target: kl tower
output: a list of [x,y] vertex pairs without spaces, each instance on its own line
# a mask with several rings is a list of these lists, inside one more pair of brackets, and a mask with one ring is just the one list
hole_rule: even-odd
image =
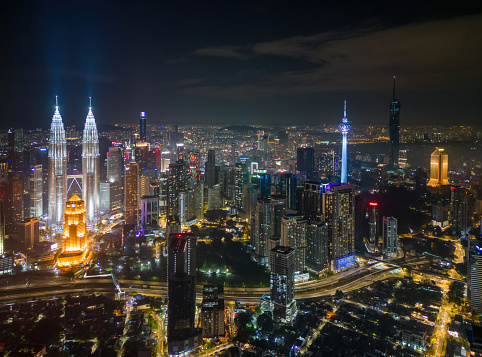
[[342,134],[342,158],[341,179],[341,183],[347,183],[347,135],[351,128],[351,124],[348,120],[346,114],[346,99],[344,102],[344,118],[343,116],[342,122],[339,126],[339,129]]

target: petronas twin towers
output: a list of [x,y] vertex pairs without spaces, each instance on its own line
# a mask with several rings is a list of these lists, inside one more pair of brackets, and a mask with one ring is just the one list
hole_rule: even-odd
[[[63,223],[65,206],[67,199],[67,154],[65,130],[59,110],[58,104],[56,99],[55,111],[52,120],[50,132],[49,147],[48,158],[49,156],[48,197],[49,204],[48,213],[48,225],[55,230],[62,229]],[[85,201],[87,225],[92,227],[97,223],[99,216],[100,194],[99,181],[100,169],[98,132],[91,106],[90,104],[83,132],[82,143],[82,170],[83,174],[82,185],[82,199]]]

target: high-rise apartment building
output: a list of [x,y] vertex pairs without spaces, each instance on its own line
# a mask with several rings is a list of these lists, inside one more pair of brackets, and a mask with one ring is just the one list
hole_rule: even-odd
[[203,296],[201,312],[201,323],[203,334],[203,338],[208,338],[217,340],[225,335],[225,311],[223,285],[203,285]]
[[48,178],[49,182],[48,193],[48,217],[49,227],[57,230],[62,228],[63,218],[65,206],[67,190],[66,173],[67,175],[67,155],[65,131],[61,116],[59,111],[59,107],[56,99],[55,111],[52,120],[50,131],[48,158],[49,173]]
[[295,214],[291,215],[286,214],[281,221],[281,245],[287,247],[294,249],[294,270],[298,272],[303,272],[306,268],[306,252],[307,244],[306,239],[307,223],[303,216]]
[[307,222],[306,231],[306,266],[317,271],[323,271],[329,267],[329,257],[328,226],[325,222],[316,221]]
[[430,169],[430,179],[427,186],[434,188],[444,186],[449,184],[448,177],[448,155],[443,148],[438,148],[431,154]]
[[168,196],[168,216],[172,215],[179,216],[180,214],[179,197],[180,193],[187,191],[188,180],[187,173],[187,165],[182,159],[176,162],[169,165],[169,171],[167,188]]
[[395,94],[395,77],[394,75],[393,90],[393,95],[390,104],[389,132],[389,166],[391,170],[397,170],[399,166],[399,142],[400,120],[400,102],[396,99]]
[[471,310],[477,314],[482,314],[482,241],[478,241],[470,241],[468,249],[469,251],[469,256],[467,272],[467,295],[469,302]]
[[355,264],[354,254],[355,250],[354,227],[355,229],[354,189],[354,185],[350,184],[334,184],[326,187],[325,200],[326,198],[326,221],[328,224],[329,235],[330,257],[332,264],[332,269],[337,270],[341,270],[349,267]]
[[250,242],[254,250],[254,252],[258,260],[262,264],[267,264],[269,255],[268,246],[268,241],[272,235],[272,214],[271,205],[269,200],[258,200],[254,214],[252,218],[251,231],[251,237]]
[[296,302],[294,298],[294,273],[295,265],[294,258],[295,252],[292,248],[284,246],[277,246],[270,251],[270,255],[269,262],[271,270],[270,277],[270,285],[271,297],[274,307],[274,315],[277,316],[286,321],[292,321],[296,313]]
[[368,249],[372,252],[377,251],[378,247],[379,228],[378,225],[379,225],[378,220],[379,220],[378,213],[378,202],[369,202],[368,207],[368,220],[369,228]]
[[397,256],[397,251],[398,241],[397,236],[398,220],[393,217],[383,217],[383,253],[388,257],[393,258]]
[[87,226],[93,226],[98,223],[99,216],[100,194],[100,161],[98,132],[91,105],[90,104],[84,128],[82,142],[82,171],[83,175],[82,186],[82,198],[85,203],[86,211]]
[[125,165],[124,203],[125,213],[125,220],[126,224],[137,224],[138,220],[139,208],[138,183],[139,179],[139,168],[137,163],[133,162],[130,162]]

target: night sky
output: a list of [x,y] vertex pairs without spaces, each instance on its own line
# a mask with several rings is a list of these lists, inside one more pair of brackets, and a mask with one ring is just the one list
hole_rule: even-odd
[[137,123],[139,111],[147,111],[149,124],[208,124],[336,124],[343,117],[343,99],[348,100],[348,116],[355,126],[362,124],[388,124],[393,75],[397,75],[397,97],[401,103],[401,126],[421,123],[440,124],[480,125],[482,119],[482,1],[476,1],[344,1],[177,1],[19,1],[3,1],[0,16],[1,41],[0,72],[1,127],[49,128],[57,93],[65,125],[83,124],[87,113],[88,97],[92,96],[94,112],[98,123]]

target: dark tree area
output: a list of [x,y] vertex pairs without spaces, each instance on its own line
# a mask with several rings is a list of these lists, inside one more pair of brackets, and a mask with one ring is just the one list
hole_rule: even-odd
[[463,303],[464,297],[464,293],[465,289],[464,284],[454,281],[451,283],[449,287],[448,298],[450,303],[454,303],[455,304],[460,305]]

